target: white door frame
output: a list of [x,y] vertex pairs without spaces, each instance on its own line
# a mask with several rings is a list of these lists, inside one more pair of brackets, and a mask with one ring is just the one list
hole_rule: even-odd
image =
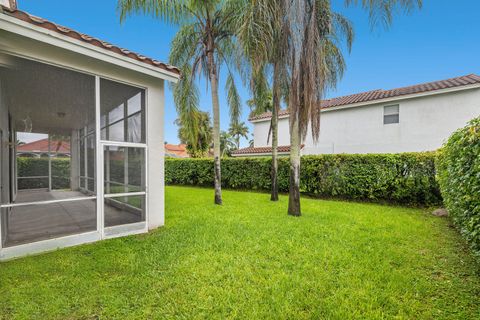
[[[98,166],[97,171],[98,177],[101,179],[97,179],[97,211],[99,214],[102,239],[118,237],[133,234],[148,232],[148,203],[147,180],[148,172],[147,145],[140,143],[106,141],[100,140],[99,145],[101,152],[97,152],[101,161]],[[105,181],[104,162],[104,149],[111,146],[129,148],[140,148],[144,149],[145,191],[126,193],[105,193],[104,186]],[[105,199],[125,196],[144,196],[145,214],[145,221],[115,226],[107,227],[105,225]]]

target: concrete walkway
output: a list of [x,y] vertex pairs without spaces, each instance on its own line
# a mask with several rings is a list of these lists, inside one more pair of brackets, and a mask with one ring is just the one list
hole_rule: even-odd
[[[97,220],[96,213],[96,200],[89,199],[80,201],[64,202],[49,204],[40,204],[11,208],[8,213],[7,232],[7,236],[4,245],[8,247],[47,239],[93,231],[97,229],[96,224]],[[22,191],[18,193],[16,203],[20,203],[51,200],[70,199],[74,198],[85,197],[84,193],[72,191]],[[106,226],[111,226],[127,224],[142,221],[138,213],[133,212],[108,205],[105,205],[105,218]]]

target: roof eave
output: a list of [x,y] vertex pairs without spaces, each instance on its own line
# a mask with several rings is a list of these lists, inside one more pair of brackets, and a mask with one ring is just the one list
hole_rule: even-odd
[[178,82],[180,75],[176,73],[138,61],[111,51],[109,51],[61,34],[50,30],[38,27],[32,24],[18,19],[5,14],[0,13],[0,29],[22,36],[67,50],[75,52],[92,58],[151,76],[157,78],[173,82]]

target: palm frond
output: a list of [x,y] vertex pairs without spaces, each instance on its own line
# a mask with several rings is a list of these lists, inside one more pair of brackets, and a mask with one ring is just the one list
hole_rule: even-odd
[[378,25],[382,25],[383,27],[387,28],[391,25],[395,11],[399,10],[403,10],[406,14],[413,12],[416,8],[421,8],[423,4],[423,0],[345,0],[345,6],[360,5],[364,9],[368,11],[370,23],[372,28]]
[[185,0],[118,0],[117,7],[117,12],[118,10],[122,23],[130,14],[141,13],[157,17],[169,23],[178,24],[190,19],[191,15],[188,6],[189,1]]
[[333,12],[332,15],[332,25],[333,27],[331,31],[333,37],[339,42],[345,41],[348,49],[350,52],[355,36],[353,26],[350,20],[340,14]]
[[[199,93],[194,81],[192,81],[192,73],[191,68],[187,65],[182,66],[182,77],[179,82],[175,84],[171,84],[171,88],[173,89],[173,93],[176,110],[180,121],[185,130],[185,135],[190,141],[195,142],[198,134],[199,120],[199,111],[198,107],[199,101]],[[194,149],[196,146],[193,142]]]
[[201,34],[196,23],[193,23],[182,26],[176,34],[171,44],[171,48],[169,56],[169,63],[173,65],[183,65],[190,64],[197,54],[198,47],[201,46]]
[[233,76],[230,72],[229,74],[226,81],[226,83],[227,99],[229,107],[229,111],[230,115],[231,123],[238,123],[238,121],[241,115],[241,100],[237,90]]

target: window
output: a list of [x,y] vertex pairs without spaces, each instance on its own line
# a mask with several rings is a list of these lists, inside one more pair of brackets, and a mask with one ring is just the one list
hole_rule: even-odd
[[399,105],[393,105],[389,106],[384,106],[384,124],[394,124],[399,123]]

